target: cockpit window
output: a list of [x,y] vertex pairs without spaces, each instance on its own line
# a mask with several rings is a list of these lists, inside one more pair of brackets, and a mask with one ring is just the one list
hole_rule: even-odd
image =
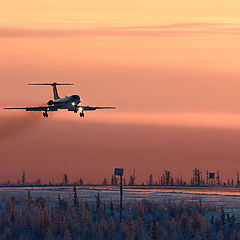
[[75,100],[79,100],[81,98],[77,95],[73,95],[72,98]]

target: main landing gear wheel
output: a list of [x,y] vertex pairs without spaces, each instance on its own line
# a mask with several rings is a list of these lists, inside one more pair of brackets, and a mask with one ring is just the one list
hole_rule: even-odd
[[80,112],[80,117],[84,117],[84,113],[82,112]]
[[43,112],[43,117],[48,118],[48,114],[47,111],[45,112]]

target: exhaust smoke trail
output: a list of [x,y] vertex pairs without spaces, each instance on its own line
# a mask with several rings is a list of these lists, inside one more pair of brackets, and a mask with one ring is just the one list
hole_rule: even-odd
[[37,124],[38,122],[41,118],[41,114],[36,112],[30,112],[32,113],[24,112],[15,112],[0,111],[0,140],[2,140],[8,137],[16,136],[25,132],[30,128]]

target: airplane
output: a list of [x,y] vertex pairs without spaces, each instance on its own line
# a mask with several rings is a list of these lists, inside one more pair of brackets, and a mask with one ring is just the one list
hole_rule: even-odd
[[53,82],[55,83],[30,83],[27,85],[45,85],[52,86],[53,90],[54,100],[49,100],[47,104],[47,106],[31,107],[10,107],[4,108],[5,110],[18,109],[22,109],[28,111],[41,111],[43,112],[43,116],[44,118],[48,118],[48,112],[54,111],[58,111],[58,109],[67,109],[68,111],[72,111],[75,113],[80,113],[80,117],[84,117],[85,116],[84,112],[87,111],[92,111],[100,109],[117,109],[114,107],[96,107],[86,106],[80,105],[81,101],[81,99],[79,95],[73,95],[67,96],[60,98],[58,94],[57,86],[60,85],[75,85],[71,83],[59,83]]

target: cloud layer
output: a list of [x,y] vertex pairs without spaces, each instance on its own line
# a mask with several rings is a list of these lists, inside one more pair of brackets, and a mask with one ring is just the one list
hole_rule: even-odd
[[163,25],[153,25],[139,26],[119,27],[103,28],[75,29],[77,28],[69,29],[70,28],[62,29],[57,28],[53,29],[43,29],[25,28],[21,28],[1,26],[0,29],[0,38],[10,38],[27,37],[31,38],[38,37],[72,37],[109,36],[115,37],[113,36],[148,37],[183,37],[195,35],[209,35],[213,34],[224,35],[240,35],[240,24],[236,23],[220,23],[195,22],[191,23],[183,23]]

